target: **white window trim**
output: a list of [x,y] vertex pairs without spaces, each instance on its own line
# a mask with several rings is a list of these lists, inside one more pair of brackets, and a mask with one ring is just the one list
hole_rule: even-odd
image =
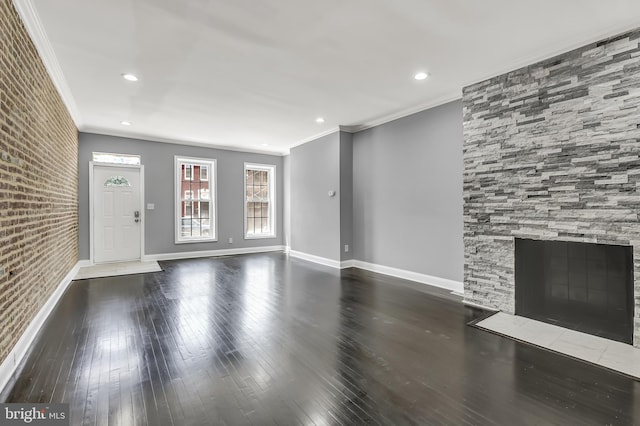
[[[174,158],[174,210],[175,214],[174,219],[174,226],[175,230],[174,235],[174,240],[175,244],[179,244],[205,242],[214,242],[218,241],[218,221],[217,198],[217,164],[216,159],[176,156]],[[180,237],[181,224],[182,189],[181,183],[182,177],[181,163],[189,163],[202,164],[209,167],[209,191],[210,197],[209,201],[211,210],[209,220],[210,222],[211,236],[207,237]],[[197,202],[193,198],[192,203]],[[191,212],[193,213],[193,204]]]
[[[276,238],[276,194],[275,188],[276,178],[276,165],[251,163],[244,163],[244,184],[243,188],[244,210],[243,230],[244,235],[244,239],[250,240],[253,239],[263,239]],[[246,194],[247,180],[247,169],[254,170],[263,170],[269,172],[269,192],[270,196],[269,207],[269,215],[271,222],[271,234],[258,234],[249,235],[247,232],[247,206],[248,202]]]

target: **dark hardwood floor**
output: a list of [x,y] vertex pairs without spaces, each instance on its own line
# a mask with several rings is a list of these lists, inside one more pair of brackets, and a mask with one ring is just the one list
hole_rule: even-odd
[[16,380],[0,395],[9,402],[69,402],[71,424],[158,425],[316,424],[535,425],[640,424],[640,384],[627,377],[468,326],[469,322],[486,313],[465,306],[445,291],[357,269],[338,271],[274,253],[231,257],[161,262],[166,272],[78,281],[72,284],[43,329]]

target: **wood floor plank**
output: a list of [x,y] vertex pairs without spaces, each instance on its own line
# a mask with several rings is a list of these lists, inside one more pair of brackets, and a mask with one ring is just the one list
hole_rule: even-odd
[[615,424],[640,424],[640,384],[630,378],[585,363],[467,326],[472,321],[488,313],[462,305],[459,299],[442,290],[358,269],[335,270],[276,253],[161,262],[165,272],[76,281],[69,287],[21,365],[17,378],[0,395],[9,402],[69,402],[72,425],[249,425],[454,424],[458,425]]

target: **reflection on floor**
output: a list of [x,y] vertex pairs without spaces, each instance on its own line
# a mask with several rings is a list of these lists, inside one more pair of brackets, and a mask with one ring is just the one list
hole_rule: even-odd
[[74,281],[57,305],[10,386],[0,394],[10,402],[68,402],[72,425],[292,425],[363,425],[544,425],[640,424],[640,383],[623,375],[466,325],[488,313],[464,305],[446,291],[355,268],[338,270],[291,258],[281,253],[247,255],[160,262],[164,272]]
[[162,271],[162,270],[157,261],[148,261],[146,262],[135,261],[131,262],[123,262],[99,264],[80,268],[74,280],[115,276],[156,272]]
[[630,345],[583,333],[523,317],[511,315],[503,312],[498,313],[475,324],[476,326],[554,351],[564,354],[598,365],[633,376],[640,379],[640,350]]

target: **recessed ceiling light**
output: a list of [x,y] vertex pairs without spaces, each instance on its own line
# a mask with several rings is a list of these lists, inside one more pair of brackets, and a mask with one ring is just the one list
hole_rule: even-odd
[[130,126],[132,123],[128,121],[121,121],[120,124],[124,126]]
[[319,123],[323,123],[325,122],[324,118],[320,117],[316,119],[316,122]]
[[138,77],[132,74],[126,73],[121,76],[126,80],[134,82],[138,81]]
[[414,79],[419,80],[424,80],[429,76],[428,73],[424,72],[420,72],[416,74],[415,73]]

